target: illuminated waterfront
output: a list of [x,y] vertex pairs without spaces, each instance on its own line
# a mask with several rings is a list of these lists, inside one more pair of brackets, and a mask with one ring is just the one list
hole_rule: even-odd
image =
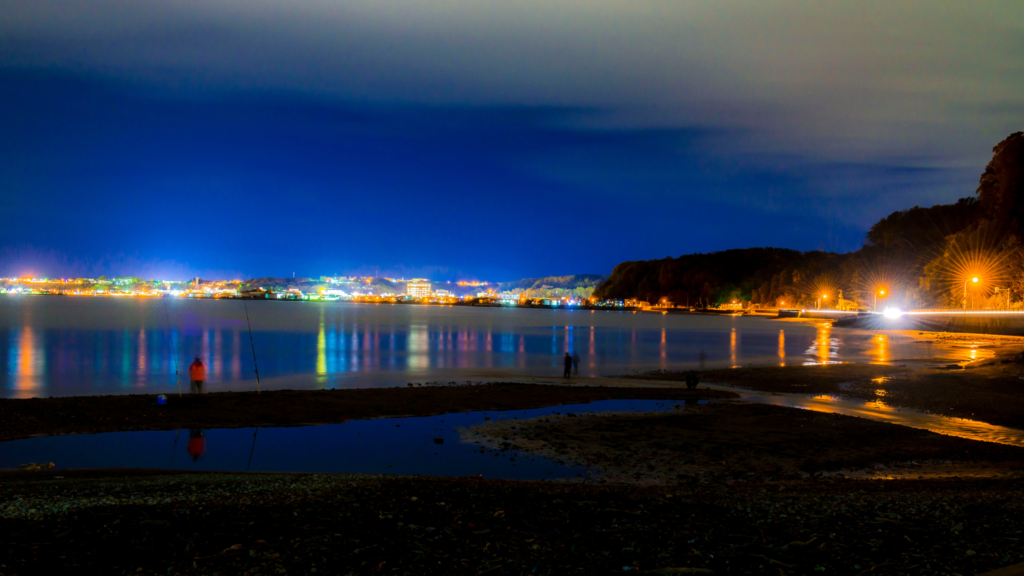
[[[568,349],[581,355],[580,376],[613,376],[637,370],[695,368],[699,350],[706,350],[709,367],[818,363],[852,359],[881,361],[929,354],[919,345],[893,336],[880,343],[870,333],[751,318],[618,312],[352,304],[337,302],[313,302],[295,306],[256,301],[248,303],[263,387],[306,389],[337,387],[403,386],[410,381],[445,381],[559,374],[560,356]],[[159,299],[69,299],[23,296],[0,299],[0,369],[4,397],[176,392],[175,359],[181,373],[196,354],[206,361],[211,391],[255,389],[253,362],[242,301]]]

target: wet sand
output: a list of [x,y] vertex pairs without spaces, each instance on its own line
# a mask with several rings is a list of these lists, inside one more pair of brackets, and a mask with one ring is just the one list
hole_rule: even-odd
[[[698,372],[701,383],[725,384],[758,390],[773,392],[822,394],[841,392],[840,384],[871,380],[885,376],[890,377],[906,373],[908,369],[903,366],[851,363],[781,367],[777,366],[707,370]],[[685,381],[686,372],[668,371],[658,371],[644,374],[626,377],[642,381],[679,382]]]
[[403,388],[305,391],[231,392],[168,397],[167,405],[157,405],[155,395],[135,395],[68,397],[37,399],[0,399],[0,441],[43,435],[140,430],[170,430],[186,428],[228,428],[262,426],[294,426],[337,423],[355,419],[436,415],[454,412],[525,409],[610,399],[687,399],[736,397],[733,392],[708,390],[688,391],[678,386],[625,388],[604,386],[578,387],[501,383],[477,386],[438,386]]
[[767,405],[724,401],[705,405],[679,403],[672,413],[609,413],[489,422],[460,431],[464,440],[502,451],[522,451],[593,469],[604,482],[653,485],[693,482],[773,482],[831,475],[892,478],[950,476],[1016,476],[1024,472],[1024,448],[945,436],[922,430],[860,418]]
[[[760,367],[704,371],[700,376],[704,382],[775,393],[827,394],[880,402],[890,406],[910,408],[930,413],[974,420],[1015,428],[1024,428],[1024,381],[1018,377],[1016,365],[1012,363],[1013,350],[993,352],[990,358],[963,367],[943,362],[927,365],[901,361],[899,365],[842,364],[782,367]],[[659,372],[627,377],[640,382],[675,382],[682,387],[686,374],[682,372]]]

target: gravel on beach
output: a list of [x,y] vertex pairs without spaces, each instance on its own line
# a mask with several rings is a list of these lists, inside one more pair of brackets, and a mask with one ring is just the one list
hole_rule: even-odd
[[453,478],[270,474],[160,474],[92,471],[79,474],[39,472],[0,475],[0,573],[5,575],[50,573],[173,574],[608,574],[635,570],[651,574],[719,573],[825,574],[972,574],[1024,561],[1024,481],[877,481],[821,480],[770,485],[607,486]]

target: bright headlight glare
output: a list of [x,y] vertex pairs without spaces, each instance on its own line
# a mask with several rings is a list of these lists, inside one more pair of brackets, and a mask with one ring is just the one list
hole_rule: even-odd
[[886,308],[883,313],[885,317],[890,318],[897,318],[901,317],[903,313],[900,309],[894,308]]

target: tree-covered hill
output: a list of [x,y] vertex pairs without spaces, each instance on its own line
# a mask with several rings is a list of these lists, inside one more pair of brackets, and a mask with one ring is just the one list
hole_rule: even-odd
[[963,198],[954,204],[912,208],[896,212],[877,222],[868,232],[862,249],[844,254],[774,248],[750,248],[646,261],[621,262],[609,277],[595,289],[594,296],[604,299],[639,299],[654,303],[665,299],[678,305],[713,306],[736,299],[766,306],[810,304],[823,295],[834,301],[841,290],[845,297],[868,307],[880,293],[887,304],[905,307],[964,306],[964,283],[977,276],[967,287],[968,302],[976,306],[1005,304],[1008,290],[1013,302],[1024,300],[1024,252],[1020,240],[1024,227],[1024,133],[1016,132],[997,145],[974,196]]
[[526,294],[528,297],[541,298],[553,297],[558,298],[565,296],[588,298],[599,284],[609,277],[605,275],[589,274],[578,274],[580,275],[552,276],[537,278],[528,278],[510,282],[503,282],[498,284],[498,291],[509,291]]

